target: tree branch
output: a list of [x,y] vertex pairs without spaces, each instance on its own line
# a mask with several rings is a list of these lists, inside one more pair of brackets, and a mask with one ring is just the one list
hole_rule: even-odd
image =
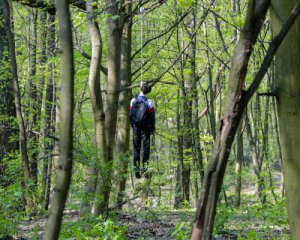
[[[54,4],[43,1],[25,0],[14,0],[14,1],[22,4],[23,5],[28,6],[32,8],[38,8],[48,12],[51,15],[55,15],[56,11],[56,8]],[[69,4],[71,4],[83,10],[86,10],[85,3],[85,1],[81,0],[68,0]]]
[[181,18],[177,21],[169,28],[164,32],[146,41],[141,48],[134,53],[131,58],[132,61],[134,57],[146,46],[151,42],[157,39],[162,37],[167,34],[174,28],[190,13],[191,9],[191,7],[185,14],[181,16]]
[[276,52],[287,34],[300,13],[300,0],[296,5],[292,11],[290,16],[288,20],[286,21],[278,35],[272,40],[269,47],[263,62],[259,70],[250,86],[246,92],[246,101],[248,102],[253,95],[256,90],[259,86],[271,63]]

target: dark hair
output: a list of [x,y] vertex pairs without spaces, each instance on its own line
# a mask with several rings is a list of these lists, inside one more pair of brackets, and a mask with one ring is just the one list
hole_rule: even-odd
[[143,93],[144,94],[150,93],[151,91],[152,90],[150,85],[144,84],[141,86],[141,90]]

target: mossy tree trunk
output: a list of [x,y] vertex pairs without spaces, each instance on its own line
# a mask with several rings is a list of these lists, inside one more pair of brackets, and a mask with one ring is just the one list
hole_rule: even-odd
[[[300,195],[300,163],[299,159],[300,153],[300,120],[300,67],[300,32],[299,30],[300,20],[299,17],[284,40],[276,55],[275,76],[275,88],[277,91],[277,100],[279,124],[282,152],[282,163],[284,179],[284,183],[288,208],[288,212],[290,227],[293,239],[300,239],[300,207],[299,203]],[[273,31],[275,36],[278,33],[282,26],[289,16],[292,9],[298,2],[298,0],[290,0],[286,1],[272,0],[272,10],[271,14]]]

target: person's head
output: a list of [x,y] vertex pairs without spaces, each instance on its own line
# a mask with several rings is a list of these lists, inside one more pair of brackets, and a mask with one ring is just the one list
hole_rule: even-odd
[[151,90],[152,90],[150,85],[146,84],[144,84],[141,86],[141,90],[144,95],[145,95],[151,92]]

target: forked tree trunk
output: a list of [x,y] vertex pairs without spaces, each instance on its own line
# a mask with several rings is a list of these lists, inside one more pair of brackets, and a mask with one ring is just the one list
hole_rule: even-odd
[[73,48],[70,13],[67,1],[57,0],[56,2],[58,19],[59,21],[59,35],[61,52],[61,95],[60,102],[61,100],[60,125],[60,153],[57,174],[56,183],[47,221],[44,234],[42,239],[49,240],[54,240],[58,239],[60,231],[64,208],[67,197],[72,175],[73,155],[73,115],[74,93],[74,71]]
[[[300,13],[300,2],[297,3],[290,16],[274,39],[271,42],[263,62],[259,70],[246,93],[243,89],[247,68],[249,58],[266,14],[271,1],[249,1],[245,24],[242,33],[241,37],[236,47],[234,52],[232,65],[229,84],[229,89],[225,111],[225,116],[222,120],[214,150],[213,158],[208,167],[204,183],[204,188],[199,203],[192,233],[191,239],[210,239],[211,237],[216,208],[216,204],[222,183],[230,150],[237,127],[243,112],[249,101],[259,86],[271,63],[274,55]],[[296,227],[293,231],[296,238],[299,228]],[[296,218],[295,225],[297,225],[299,215],[296,213]]]
[[[299,29],[300,19],[298,19],[278,50],[276,55],[275,70],[275,86],[277,90],[278,118],[279,116],[280,141],[282,148],[282,161],[285,186],[288,209],[288,214],[291,232],[293,239],[300,239],[300,207],[299,203],[300,191],[300,163],[299,159],[300,153],[300,149],[299,145],[300,141],[300,108],[300,67],[300,33]],[[282,1],[278,0],[272,0],[272,14],[271,12],[273,32],[276,35],[281,28],[282,24],[289,16],[292,9],[299,1],[295,0]]]
[[199,201],[195,220],[192,232],[191,239],[211,239],[217,203],[222,184],[227,162],[234,137],[245,107],[245,103],[244,99],[245,95],[244,88],[245,77],[247,72],[248,62],[254,45],[268,9],[270,2],[261,0],[258,1],[252,0],[249,3],[245,23],[241,33],[240,39],[235,48],[232,63],[225,109],[224,116],[220,123],[219,131],[214,145],[213,156],[207,168],[201,194]]

